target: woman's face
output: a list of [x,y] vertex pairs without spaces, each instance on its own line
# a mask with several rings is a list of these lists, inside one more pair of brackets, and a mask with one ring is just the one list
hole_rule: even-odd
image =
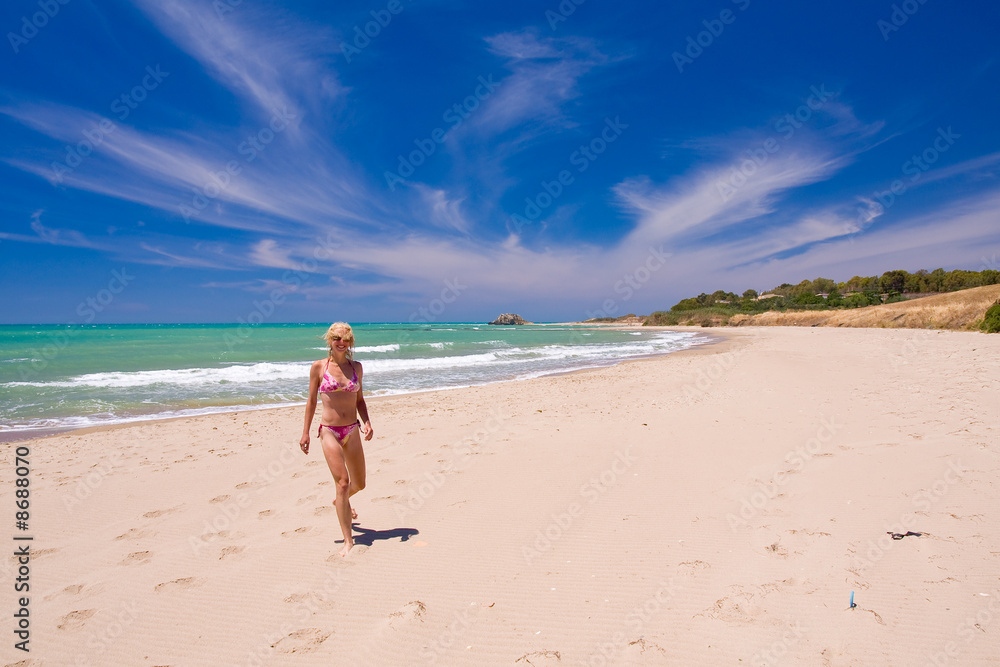
[[353,338],[349,337],[351,335],[343,330],[335,330],[330,340],[330,346],[333,351],[346,353],[353,342]]

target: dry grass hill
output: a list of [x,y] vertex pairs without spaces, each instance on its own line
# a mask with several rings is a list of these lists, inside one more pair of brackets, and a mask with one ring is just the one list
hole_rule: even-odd
[[755,315],[738,314],[731,317],[727,323],[732,326],[816,326],[948,329],[965,330],[976,329],[990,306],[1000,300],[1000,285],[990,285],[895,303],[845,310],[778,312],[767,312]]

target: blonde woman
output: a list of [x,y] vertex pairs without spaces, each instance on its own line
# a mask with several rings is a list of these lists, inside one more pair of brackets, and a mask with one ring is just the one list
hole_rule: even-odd
[[325,457],[336,484],[335,506],[344,538],[344,547],[339,555],[347,556],[353,546],[352,520],[358,517],[351,507],[350,497],[366,487],[365,461],[361,435],[367,440],[371,440],[373,432],[362,390],[363,369],[361,364],[353,360],[354,335],[350,325],[337,321],[330,326],[323,338],[327,341],[329,349],[327,358],[312,363],[310,373],[309,396],[306,406],[304,426],[300,442],[301,450],[308,455],[310,439],[309,430],[316,411],[318,400],[322,396],[322,408],[318,433]]

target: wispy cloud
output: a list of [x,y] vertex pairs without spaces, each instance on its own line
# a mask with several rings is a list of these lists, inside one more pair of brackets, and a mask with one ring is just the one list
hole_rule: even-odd
[[344,92],[333,72],[319,64],[319,58],[333,54],[332,35],[322,27],[304,25],[291,16],[248,4],[237,5],[234,11],[220,14],[217,9],[218,3],[195,2],[188,0],[139,0],[138,4],[156,24],[182,48],[202,63],[210,74],[239,96],[254,103],[263,118],[283,108],[297,108],[303,99],[330,99]]
[[609,58],[600,52],[592,41],[581,38],[562,38],[540,37],[535,29],[528,29],[517,32],[505,33],[486,38],[490,51],[503,59],[512,73],[503,80],[498,90],[488,102],[485,109],[474,120],[473,125],[485,133],[500,133],[527,122],[535,127],[534,134],[549,125],[572,126],[576,123],[563,112],[563,105],[580,94],[578,83],[580,78],[596,67],[609,62]]
[[135,258],[135,262],[172,267],[227,269],[241,268],[231,262],[221,261],[223,257],[216,260],[209,257],[197,257],[181,255],[176,251],[172,251],[143,242],[138,245],[150,255],[146,257]]
[[789,190],[827,178],[847,163],[848,158],[835,156],[826,151],[789,151],[772,157],[726,199],[720,185],[730,182],[733,166],[729,164],[710,166],[662,185],[655,185],[645,178],[629,179],[615,186],[614,191],[626,208],[638,214],[637,224],[623,243],[631,245],[680,241],[692,242],[712,235],[727,227],[758,218],[774,211],[778,197]]
[[466,198],[449,198],[448,194],[444,189],[427,187],[421,184],[414,184],[419,193],[428,212],[427,218],[434,225],[440,228],[457,231],[463,234],[468,234],[471,226],[460,209]]
[[41,220],[44,210],[38,209],[31,216],[30,229],[34,232],[34,236],[7,232],[0,232],[0,239],[11,240],[30,243],[38,243],[62,246],[96,249],[106,249],[103,245],[96,243],[77,230],[61,228],[54,228],[44,225]]

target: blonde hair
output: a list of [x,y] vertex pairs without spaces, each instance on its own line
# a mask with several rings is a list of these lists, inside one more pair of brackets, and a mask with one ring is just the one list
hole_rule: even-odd
[[345,322],[334,322],[328,329],[322,338],[326,340],[328,346],[331,346],[331,339],[335,334],[339,330],[347,333],[340,338],[351,341],[347,353],[347,358],[353,361],[354,335],[351,326]]

